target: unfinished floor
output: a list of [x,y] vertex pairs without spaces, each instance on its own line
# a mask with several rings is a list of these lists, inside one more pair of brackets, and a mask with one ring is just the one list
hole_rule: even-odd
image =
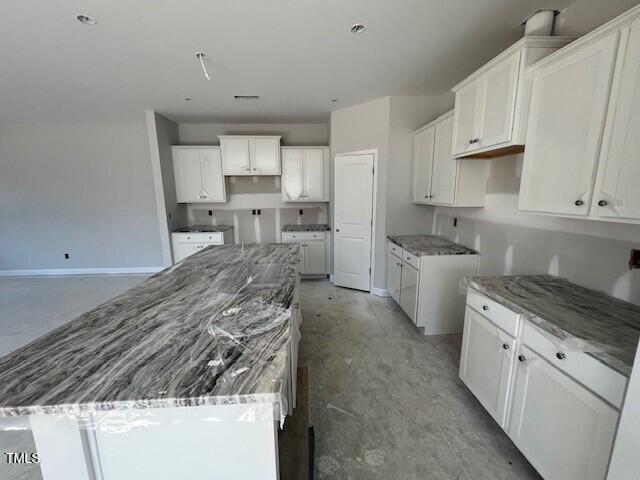
[[[301,281],[303,321],[300,364],[309,366],[311,421],[315,429],[315,479],[362,480],[453,479],[457,480],[540,479],[506,436],[458,379],[457,371],[461,338],[457,336],[423,337],[392,300],[334,286],[325,280]],[[143,277],[113,277],[0,279],[0,351],[3,355],[139,282]],[[38,465],[7,465],[3,456],[0,460],[0,479],[5,480],[40,480]],[[0,432],[0,451],[34,451],[33,440],[29,432]]]

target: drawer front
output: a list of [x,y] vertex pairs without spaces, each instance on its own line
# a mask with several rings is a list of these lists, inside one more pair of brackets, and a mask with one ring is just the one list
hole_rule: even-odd
[[562,344],[560,339],[551,339],[548,334],[544,333],[537,327],[526,321],[523,328],[522,342],[554,366],[619,409],[622,405],[627,383],[627,377],[608,367],[595,358],[583,352],[574,350]]
[[490,320],[504,331],[515,337],[517,335],[519,320],[519,315],[493,300],[488,298],[474,290],[469,289],[467,295],[467,305]]
[[400,259],[402,259],[403,251],[402,247],[401,247],[389,240],[388,241],[388,249],[387,247],[388,252],[394,255]]
[[294,243],[302,241],[317,240],[326,240],[326,232],[282,232],[282,243]]
[[208,245],[220,245],[224,244],[224,236],[222,232],[216,232],[214,233],[185,233],[173,234],[176,239],[181,243],[200,243]]
[[406,250],[403,250],[402,259],[411,265],[415,268],[419,270],[420,266],[420,257],[416,256],[412,254]]

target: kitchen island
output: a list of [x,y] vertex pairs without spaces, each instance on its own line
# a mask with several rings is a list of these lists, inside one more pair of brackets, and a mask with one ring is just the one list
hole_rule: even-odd
[[300,318],[297,300],[297,245],[210,246],[46,335],[0,359],[0,429],[29,428],[33,433],[44,479],[105,480],[198,478],[235,479],[278,479],[277,429],[293,406]]

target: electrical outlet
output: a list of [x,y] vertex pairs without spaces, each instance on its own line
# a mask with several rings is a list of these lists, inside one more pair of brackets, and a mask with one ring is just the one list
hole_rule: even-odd
[[299,215],[302,216],[303,214],[303,209],[300,209],[299,211]]
[[209,216],[213,216],[213,212],[212,210],[208,210],[208,214]]
[[629,268],[632,269],[640,269],[640,249],[632,249],[630,255],[629,264]]
[[257,211],[258,216],[259,215],[261,215],[261,211],[259,208]]
[[66,259],[70,259],[70,257],[69,253],[64,253],[64,258]]
[[256,211],[254,208],[252,211],[252,215],[256,215]]
[[457,217],[456,219],[455,217],[453,220],[453,227],[457,227],[458,221]]

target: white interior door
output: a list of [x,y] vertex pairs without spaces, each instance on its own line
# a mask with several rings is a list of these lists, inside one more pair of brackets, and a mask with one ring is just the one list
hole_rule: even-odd
[[334,262],[334,283],[339,286],[369,291],[371,284],[371,258],[372,236],[373,202],[373,154],[355,154],[353,155],[338,155],[335,159],[335,184],[334,219],[335,233]]
[[414,203],[430,203],[432,172],[434,149],[434,140],[436,127],[435,126],[419,132],[415,136],[414,142],[413,185],[413,197]]
[[451,147],[453,127],[453,118],[451,117],[436,126],[431,187],[431,203],[449,205],[454,203],[455,195],[456,175],[457,171],[458,161],[451,156]]

